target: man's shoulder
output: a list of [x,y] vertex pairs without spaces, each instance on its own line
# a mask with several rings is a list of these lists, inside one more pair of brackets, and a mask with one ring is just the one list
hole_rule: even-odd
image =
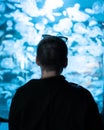
[[77,96],[77,95],[80,96],[88,98],[89,96],[91,99],[92,96],[91,92],[86,88],[81,85],[80,85],[76,83],[70,82],[66,82],[66,87],[67,91],[70,91]]
[[[34,84],[36,84],[36,80],[34,79],[32,79],[28,81],[24,84],[16,89],[16,94],[20,95],[21,94],[29,93],[29,91],[33,90],[30,88],[33,88]],[[35,86],[36,86],[37,85],[35,85]]]
[[67,89],[72,89],[78,91],[86,91],[88,90],[81,85],[73,82],[70,82],[66,81],[66,85]]
[[31,79],[33,80],[30,80],[21,86],[17,88],[13,97],[13,99],[18,100],[20,100],[22,103],[22,98],[24,100],[25,98],[25,100],[29,98],[30,94],[31,96],[33,92],[34,92],[32,88],[34,88],[33,83],[34,85],[35,80]]

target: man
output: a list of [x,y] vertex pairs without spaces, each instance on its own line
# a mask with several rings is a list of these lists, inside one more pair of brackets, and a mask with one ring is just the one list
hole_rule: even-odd
[[64,76],[62,75],[61,74],[63,70],[67,65],[67,58],[68,50],[65,41],[59,37],[47,35],[39,42],[37,49],[36,63],[40,66],[41,72],[41,78],[39,79],[33,79],[28,82],[17,90],[16,93],[13,98],[10,109],[9,118],[9,130],[103,130],[103,126],[101,118],[98,109],[97,105],[94,100],[90,92],[77,84],[66,81]]

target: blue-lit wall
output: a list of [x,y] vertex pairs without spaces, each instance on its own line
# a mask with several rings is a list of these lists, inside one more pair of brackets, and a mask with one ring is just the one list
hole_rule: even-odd
[[104,55],[103,50],[104,52],[104,4],[103,0],[95,1],[97,0],[85,0],[86,4],[82,4],[84,0],[79,0],[74,1],[68,0],[1,0],[0,3],[0,117],[7,118],[12,97],[15,92],[16,88],[17,88],[25,83],[29,80],[33,78],[40,78],[40,72],[39,67],[35,64],[36,48],[38,43],[41,38],[41,34],[62,35],[67,36],[68,40],[67,45],[69,50],[68,61],[68,65],[66,69],[65,69],[63,73],[67,80],[73,82],[77,83],[90,90],[96,101],[98,105],[100,113],[103,109],[104,77],[104,68],[103,70]]

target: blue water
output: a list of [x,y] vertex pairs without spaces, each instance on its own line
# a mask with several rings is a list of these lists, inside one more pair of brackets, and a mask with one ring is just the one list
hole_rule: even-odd
[[0,123],[0,130],[8,130],[8,123]]
[[73,3],[66,0],[22,0],[1,0],[0,3],[0,116],[8,119],[8,114],[11,101],[16,89],[17,88],[25,83],[29,80],[33,78],[40,78],[40,72],[39,67],[35,64],[36,48],[38,43],[41,38],[42,34],[61,35],[68,37],[67,45],[69,53],[68,58],[68,67],[64,70],[63,74],[66,78],[69,81],[77,83],[88,89],[92,94],[94,98],[98,105],[99,111],[101,112],[103,107],[104,85],[104,71],[103,67],[104,57],[104,18],[102,17],[104,14],[104,3],[102,0],[94,1],[90,4],[86,3],[86,7],[81,4],[77,2]]

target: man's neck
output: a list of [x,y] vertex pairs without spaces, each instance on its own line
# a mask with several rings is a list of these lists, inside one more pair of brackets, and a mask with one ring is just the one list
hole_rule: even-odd
[[43,69],[41,78],[46,78],[53,77],[59,75],[59,73],[58,75],[56,71],[48,71],[44,70]]

